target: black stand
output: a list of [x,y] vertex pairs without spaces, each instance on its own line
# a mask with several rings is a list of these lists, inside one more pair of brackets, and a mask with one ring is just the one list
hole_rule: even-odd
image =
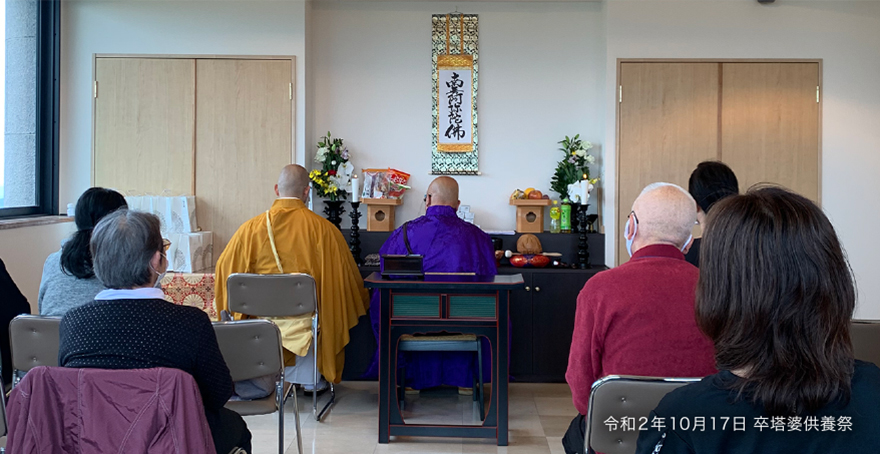
[[571,222],[571,233],[579,233],[583,230],[578,226],[585,225],[583,220],[579,219],[580,210],[583,205],[576,203],[572,202],[572,214],[570,222]]
[[576,217],[582,226],[579,232],[578,249],[578,260],[580,269],[590,269],[589,260],[589,247],[587,237],[587,217],[586,212],[590,204],[578,204],[577,207],[578,208]]
[[351,223],[351,231],[349,244],[351,253],[352,253],[355,263],[359,266],[363,265],[363,260],[361,257],[360,238],[358,222],[359,218],[362,216],[359,210],[360,202],[351,202],[351,207],[352,209],[350,213]]
[[341,230],[341,215],[346,211],[343,205],[344,201],[334,201],[324,200],[325,205],[324,212],[327,217],[327,219],[339,229]]

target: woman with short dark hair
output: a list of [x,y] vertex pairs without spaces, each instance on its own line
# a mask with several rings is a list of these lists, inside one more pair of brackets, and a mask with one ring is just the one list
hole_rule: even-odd
[[[688,191],[697,203],[697,223],[705,227],[706,217],[713,205],[724,198],[739,193],[738,181],[733,171],[725,164],[719,161],[704,161],[699,164],[689,177]],[[695,238],[685,258],[690,263],[699,268],[701,239]]]
[[697,294],[696,317],[701,330],[714,342],[719,373],[669,393],[650,416],[664,421],[664,430],[651,429],[640,434],[637,453],[880,453],[880,370],[873,364],[854,360],[849,328],[855,304],[856,291],[849,264],[832,225],[819,207],[804,197],[776,187],[764,187],[720,201],[708,216]]
[[107,215],[121,208],[128,208],[124,197],[116,191],[99,187],[94,187],[85,191],[77,201],[75,213],[76,232],[64,242],[61,250],[49,255],[45,262],[38,297],[38,304],[40,315],[51,316],[62,316],[70,309],[92,301],[96,295],[106,287],[94,274],[92,257],[89,247],[92,231],[99,221]]
[[238,448],[251,452],[251,435],[240,415],[223,407],[234,392],[230,373],[220,351],[211,321],[206,313],[194,307],[175,305],[166,301],[161,289],[154,287],[168,265],[158,217],[148,213],[120,210],[105,217],[95,228],[90,242],[95,275],[108,287],[96,295],[93,302],[71,309],[61,320],[59,362],[63,367],[114,369],[134,369],[163,367],[180,369],[193,376],[200,390],[207,419],[218,454],[227,454]]

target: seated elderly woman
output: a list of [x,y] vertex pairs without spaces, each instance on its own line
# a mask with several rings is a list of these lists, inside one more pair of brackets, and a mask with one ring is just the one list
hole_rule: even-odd
[[197,308],[175,305],[164,300],[162,291],[154,286],[167,267],[159,219],[151,214],[121,210],[106,216],[95,228],[90,241],[94,272],[107,288],[96,296],[94,301],[68,311],[61,322],[59,361],[62,366],[78,368],[127,369],[163,367],[180,369],[193,376],[201,392],[207,418],[218,454],[226,454],[238,448],[251,452],[251,436],[241,416],[223,407],[234,392],[230,373],[221,354],[215,334],[208,316]]
[[702,249],[700,274],[697,291],[696,316],[699,327],[715,344],[718,373],[669,393],[650,415],[650,429],[640,433],[637,453],[875,453],[880,451],[880,371],[874,364],[854,360],[849,328],[855,304],[855,285],[845,255],[832,225],[819,207],[804,197],[779,188],[765,187],[719,201],[709,214]]
[[98,187],[94,187],[85,191],[76,203],[75,216],[76,232],[63,243],[61,250],[49,255],[44,264],[38,298],[39,314],[46,316],[62,316],[70,309],[93,301],[95,296],[105,288],[102,282],[95,276],[90,248],[90,240],[94,228],[102,218],[118,209],[127,208],[126,200],[121,194],[113,190]]

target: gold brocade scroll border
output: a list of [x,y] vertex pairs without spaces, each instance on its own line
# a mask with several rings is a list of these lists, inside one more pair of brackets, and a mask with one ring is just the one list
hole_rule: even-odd
[[[445,175],[473,175],[479,173],[478,144],[478,120],[477,99],[478,77],[478,17],[474,14],[434,14],[432,18],[432,119],[433,123],[432,140],[432,174]],[[446,145],[439,145],[439,70],[441,68],[453,68],[472,69],[472,144]]]

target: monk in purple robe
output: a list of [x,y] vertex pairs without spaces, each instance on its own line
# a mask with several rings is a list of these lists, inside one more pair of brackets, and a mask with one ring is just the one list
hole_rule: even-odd
[[[476,226],[458,218],[457,211],[460,204],[458,184],[454,178],[443,176],[435,179],[430,185],[426,194],[426,214],[407,223],[407,235],[413,253],[423,255],[424,272],[461,272],[479,275],[494,276],[497,272],[493,246],[489,235]],[[472,352],[406,352],[403,356],[406,366],[406,387],[419,390],[444,385],[472,389],[475,370]],[[380,250],[380,254],[408,254],[402,227],[393,232]],[[374,292],[370,308],[372,327],[378,343],[379,313],[380,307],[379,292]],[[488,339],[483,338],[483,375],[487,382],[491,376],[491,358]],[[375,376],[377,371],[377,356],[365,376]]]

